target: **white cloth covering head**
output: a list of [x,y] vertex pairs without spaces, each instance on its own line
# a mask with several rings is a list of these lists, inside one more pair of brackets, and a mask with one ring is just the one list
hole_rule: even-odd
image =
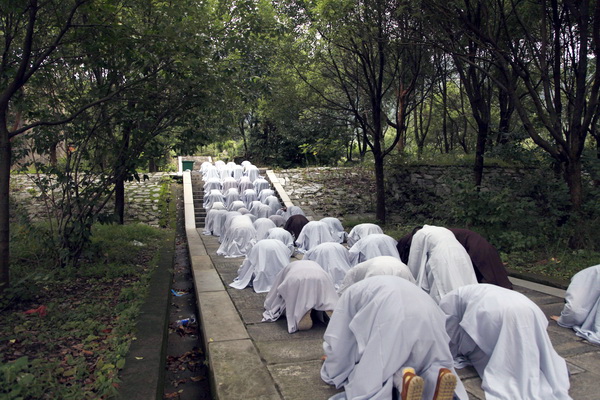
[[229,286],[238,289],[243,289],[249,285],[251,285],[256,293],[261,293],[269,291],[278,273],[286,266],[290,263],[290,259],[291,253],[288,247],[280,241],[275,239],[265,239],[258,242],[251,248],[242,264],[238,270],[238,275]]
[[240,165],[233,165],[231,171],[232,169],[232,175],[234,179],[239,182],[239,181],[242,177],[244,172],[244,167]]
[[222,190],[222,186],[221,182],[219,178],[210,178],[209,180],[205,182],[204,187],[204,192],[209,194],[211,190],[215,189],[220,191]]
[[265,204],[261,203],[257,206],[252,209],[253,213],[259,218],[268,218],[271,214],[272,216],[272,211],[271,207]]
[[294,254],[295,250],[295,246],[293,237],[290,232],[280,227],[276,227],[269,230],[267,238],[270,239],[275,239],[279,240],[287,246],[290,250],[291,254]]
[[282,270],[278,274],[265,300],[264,306],[263,321],[275,321],[285,312],[287,322],[288,332],[293,333],[297,331],[297,325],[304,315],[311,310],[324,311],[330,311],[335,308],[338,297],[330,276],[315,262],[306,260],[292,261]]
[[240,195],[237,189],[237,187],[233,188],[231,188],[226,191],[224,195],[225,201],[224,205],[225,204],[228,208],[231,203],[232,203],[236,201],[240,201]]
[[304,253],[322,243],[327,242],[337,242],[331,234],[328,227],[325,223],[318,221],[309,221],[302,229],[296,240],[296,244],[300,253]]
[[234,178],[229,176],[225,178],[222,182],[222,191],[225,195],[229,189],[234,189],[232,188],[238,189],[238,182]]
[[203,207],[207,210],[211,208],[213,203],[218,202],[225,204],[225,198],[221,192],[220,190],[214,189],[209,193],[209,194],[204,196],[204,198]]
[[251,203],[254,201],[258,201],[257,195],[255,190],[253,189],[247,189],[243,191],[241,196],[241,200],[244,201],[246,208],[250,208]]
[[243,201],[239,200],[236,200],[228,204],[227,209],[229,211],[238,211],[243,208],[245,208],[245,205]]
[[285,218],[284,218],[280,215],[274,214],[276,215],[273,215],[269,216],[269,220],[270,219],[275,223],[276,227],[283,227],[285,224]]
[[260,200],[265,204],[268,205],[271,209],[271,215],[276,215],[277,212],[282,206],[279,200],[276,196],[272,195],[265,197],[264,201]]
[[564,400],[569,399],[568,390],[570,385],[566,361],[555,352],[547,332],[548,320],[538,306],[521,293],[490,284],[475,284],[460,287],[445,295],[440,302],[441,309],[447,314],[446,328],[451,339],[450,348],[459,365],[473,365],[482,379],[482,388],[487,399],[553,399]]
[[407,266],[400,260],[391,256],[378,256],[363,262],[349,269],[338,289],[338,293],[341,295],[346,289],[355,283],[372,276],[386,275],[402,277],[414,284],[415,280]]
[[332,217],[326,217],[319,220],[327,224],[333,237],[337,238],[337,243],[344,243],[346,240],[348,234],[345,231],[341,222],[338,218]]
[[208,211],[206,216],[205,223],[205,227],[203,233],[205,235],[209,235],[220,236],[227,211],[222,209],[218,210],[213,208]]
[[470,256],[451,231],[443,227],[426,225],[415,233],[412,240],[409,257],[407,264],[417,282],[417,285],[427,292],[438,303],[440,298],[454,289],[466,285],[477,283],[476,277]]
[[365,237],[371,234],[382,234],[384,233],[381,227],[375,224],[371,223],[364,223],[356,225],[352,228],[347,238],[347,242],[348,246],[352,247],[356,242]]
[[[435,302],[415,285],[402,278],[394,276],[374,276],[352,285],[341,295],[325,333],[323,346],[326,357],[321,369],[321,378],[327,383],[339,388],[344,387],[345,391],[331,398],[340,399],[391,399],[395,375],[401,375],[403,367],[412,367],[425,381],[423,399],[432,399],[440,368],[448,368],[454,372],[452,356],[449,347],[449,338],[445,330],[445,316]],[[455,393],[462,400],[468,400],[468,395],[459,379]]]
[[219,237],[219,242],[222,243],[225,236],[231,224],[233,218],[237,216],[242,215],[240,212],[236,211],[228,211],[223,218],[223,220],[221,228],[221,234]]
[[593,343],[600,345],[600,265],[596,265],[580,271],[573,276],[566,292],[565,299],[565,305],[557,322],[561,327],[571,328],[575,331],[577,336],[581,337]]
[[245,168],[245,174],[250,180],[252,182],[259,178],[259,168],[253,165],[247,165]]
[[334,242],[324,242],[309,250],[305,253],[303,259],[315,261],[330,275],[337,291],[347,272],[351,268],[349,251],[342,244]]
[[209,209],[214,210],[226,210],[226,208],[223,202],[217,201],[218,202],[213,202],[211,208]]
[[301,215],[306,216],[303,210],[298,206],[292,206],[294,205],[287,207],[285,210],[281,209],[277,211],[277,215],[280,215],[287,220],[290,216],[295,215]]
[[254,190],[254,186],[252,182],[248,177],[244,176],[239,180],[238,187],[239,192],[243,194],[246,190],[250,189]]
[[250,203],[249,207],[247,207],[252,214],[257,215],[258,213],[258,211],[261,205],[263,205],[259,200],[255,200]]
[[397,241],[393,238],[385,234],[378,234],[370,234],[359,240],[349,249],[352,266],[363,262],[369,259],[380,256],[391,256],[401,260],[397,248]]
[[217,251],[217,255],[224,256],[228,258],[240,257],[245,256],[256,242],[256,231],[250,218],[245,215],[239,215],[232,218],[228,227],[219,239],[222,239],[220,247]]
[[271,188],[269,183],[266,179],[262,178],[258,178],[253,181],[254,188],[255,190],[258,194],[260,200],[260,194],[263,189],[267,189]]
[[219,175],[218,169],[217,169],[214,165],[206,166],[206,167],[204,171],[202,171],[203,181],[207,181],[212,178],[221,179]]
[[275,226],[274,222],[267,218],[257,218],[253,223],[257,233],[257,241],[260,241],[266,238],[270,229],[275,228]]
[[270,196],[274,196],[275,194],[275,192],[269,186],[263,189],[258,192],[258,200],[259,200],[264,203],[266,203],[266,198]]

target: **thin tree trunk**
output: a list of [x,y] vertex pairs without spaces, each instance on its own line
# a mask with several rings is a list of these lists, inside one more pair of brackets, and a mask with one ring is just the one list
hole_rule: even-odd
[[9,240],[10,236],[9,229],[9,188],[10,178],[11,156],[11,145],[8,132],[4,119],[0,123],[0,293],[9,286]]
[[385,224],[386,218],[385,194],[384,173],[384,159],[382,154],[374,154],[375,173],[376,187],[376,218],[380,223]]

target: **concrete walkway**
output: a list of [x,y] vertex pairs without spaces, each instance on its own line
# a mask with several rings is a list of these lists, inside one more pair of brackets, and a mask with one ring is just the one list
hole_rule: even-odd
[[[190,173],[183,173],[186,230],[206,351],[210,365],[213,393],[214,397],[219,400],[258,399],[284,399],[288,400],[313,399],[326,399],[338,391],[320,379],[323,334],[326,327],[317,322],[311,330],[288,334],[285,318],[273,323],[261,323],[265,294],[257,294],[250,288],[240,290],[229,288],[228,284],[236,277],[243,258],[227,258],[215,255],[219,245],[217,237],[202,235],[202,226],[196,227]],[[576,400],[600,399],[597,384],[600,380],[600,348],[577,337],[572,330],[561,328],[551,321],[548,330],[551,339],[558,353],[567,360],[571,378],[571,396]],[[535,283],[511,278],[516,290],[526,295],[539,306],[547,316],[560,314],[563,304],[564,291]],[[458,371],[471,399],[485,400],[480,379],[471,367]]]

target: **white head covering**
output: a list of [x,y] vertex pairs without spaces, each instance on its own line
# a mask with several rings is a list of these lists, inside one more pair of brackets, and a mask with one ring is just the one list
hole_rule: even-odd
[[346,289],[355,283],[372,276],[387,275],[398,276],[407,280],[415,284],[415,280],[407,266],[400,260],[391,256],[377,256],[361,263],[348,270],[338,290],[339,294],[343,293]]
[[351,268],[349,251],[344,246],[339,243],[333,242],[324,242],[309,250],[305,253],[303,259],[317,262],[332,278],[336,291],[346,275],[347,271]]
[[382,234],[375,234],[375,233],[366,236],[355,243],[350,249],[351,261],[353,265],[361,263],[371,258],[379,256],[391,256],[401,260],[397,248],[397,241],[388,235]]
[[327,224],[333,237],[337,238],[338,243],[343,243],[346,241],[347,235],[343,227],[341,222],[338,218],[330,217],[326,217],[319,220]]
[[355,226],[348,235],[347,240],[348,246],[352,246],[359,240],[371,234],[384,234],[382,228],[375,224],[371,223],[364,223]]
[[239,257],[245,256],[256,242],[256,231],[250,218],[245,215],[239,215],[232,218],[230,224],[219,239],[222,239],[221,245],[217,251],[217,255],[224,256],[228,258]]
[[325,223],[318,221],[309,221],[302,229],[296,240],[297,247],[299,252],[304,253],[322,243],[327,242],[337,242],[331,234],[328,227]]

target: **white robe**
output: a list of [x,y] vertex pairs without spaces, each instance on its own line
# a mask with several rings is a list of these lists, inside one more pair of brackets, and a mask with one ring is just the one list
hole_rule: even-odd
[[300,260],[292,262],[279,272],[264,302],[263,322],[270,321],[276,321],[285,311],[287,322],[288,332],[293,333],[297,331],[297,325],[304,315],[312,309],[320,311],[330,311],[335,308],[338,298],[330,276],[315,262],[306,260]]
[[[402,278],[393,276],[375,276],[361,281],[351,286],[342,294],[324,335],[324,350],[327,357],[321,368],[321,378],[327,383],[339,388],[344,387],[345,392],[335,395],[331,399],[392,399],[394,375],[401,374],[402,367],[412,367],[425,381],[423,399],[429,400],[433,397],[439,369],[443,367],[454,371],[452,356],[449,347],[449,338],[444,328],[445,316],[432,299],[415,285]],[[468,400],[468,395],[459,379],[455,393],[462,400]]]
[[512,400],[516,399],[543,400],[553,399],[562,400],[568,399],[569,377],[565,360],[555,352],[547,332],[548,319],[536,304],[520,293],[491,284],[475,284],[458,288],[444,296],[439,304],[441,308],[447,315],[446,328],[451,340],[450,346],[454,357],[459,363],[464,358],[463,364],[472,364],[482,379],[482,388],[485,392],[487,400]]
[[209,193],[210,194],[204,196],[203,207],[207,210],[211,208],[213,203],[218,202],[225,204],[225,198],[221,192],[220,190],[214,189]]
[[478,283],[476,277],[470,256],[451,231],[442,227],[426,225],[414,234],[411,244],[409,258],[407,264],[420,287],[428,293],[437,302],[446,294],[461,286]]
[[251,189],[254,191],[254,186],[252,182],[248,177],[244,176],[240,180],[238,184],[238,191],[243,194],[246,190]]
[[349,249],[352,266],[363,262],[369,259],[380,256],[391,256],[401,260],[397,248],[397,241],[388,235],[374,233],[366,236],[358,241]]
[[224,239],[231,224],[232,220],[234,217],[242,215],[239,211],[227,211],[227,212],[223,218],[221,229],[221,233],[219,237],[219,243],[222,243]]
[[337,291],[347,272],[351,268],[349,251],[344,246],[339,243],[333,242],[324,242],[309,250],[305,253],[303,259],[315,261],[330,275]]
[[241,199],[245,204],[246,208],[250,209],[251,203],[254,201],[258,201],[257,195],[255,190],[253,189],[247,189],[242,192]]
[[249,285],[251,285],[256,293],[268,292],[271,288],[276,276],[283,268],[289,264],[291,253],[288,247],[280,241],[275,239],[265,239],[258,242],[251,248],[244,261],[238,270],[238,275],[229,286],[238,289],[243,289]]
[[269,219],[267,218],[257,218],[253,223],[257,233],[257,241],[261,241],[267,237],[270,229],[275,228],[275,223]]
[[282,208],[282,206],[279,200],[276,196],[272,195],[269,195],[271,196],[267,196],[264,200],[261,199],[262,202],[267,205],[271,208],[271,215],[276,215],[277,211]]
[[209,180],[205,182],[204,187],[204,192],[206,193],[210,193],[210,191],[214,189],[217,190],[221,191],[222,189],[222,185],[220,179],[216,178],[210,178]]
[[585,339],[592,343],[600,345],[600,265],[596,265],[580,271],[573,276],[565,295],[565,305],[557,322],[560,326],[573,329],[576,333],[576,335]]
[[227,214],[227,210],[220,210],[210,209],[207,213],[205,223],[205,227],[203,233],[205,235],[209,235],[220,236],[221,234],[222,226],[224,222],[225,216]]
[[261,192],[263,189],[267,189],[271,188],[269,183],[266,179],[262,178],[257,178],[257,179],[253,181],[254,189],[258,194],[260,200]]
[[235,200],[228,205],[227,208],[228,211],[238,211],[243,208],[245,208],[245,205],[243,201],[239,200]]
[[283,228],[277,227],[269,230],[267,238],[270,239],[275,239],[279,240],[289,248],[292,255],[294,254],[295,250],[295,246],[293,237],[291,233]]
[[228,208],[233,202],[237,201],[240,201],[240,195],[238,191],[237,187],[233,188],[231,188],[227,190],[224,194],[225,201],[224,203]]
[[253,182],[260,177],[258,167],[257,167],[253,165],[249,165],[245,167],[245,175],[249,178],[251,182]]
[[296,244],[300,253],[304,253],[322,243],[327,242],[336,242],[335,238],[331,234],[328,227],[325,223],[318,221],[309,221],[302,229],[296,240]]
[[328,226],[332,235],[336,238],[338,243],[342,243],[346,242],[347,234],[344,229],[342,224],[338,218],[330,217],[325,217],[319,221],[326,223]]
[[375,224],[369,223],[365,223],[354,226],[348,235],[347,240],[348,246],[352,247],[356,242],[365,237],[371,234],[384,234],[382,228]]
[[338,289],[338,294],[342,294],[346,289],[355,283],[372,276],[386,275],[397,276],[405,279],[414,284],[415,280],[407,266],[400,260],[391,256],[378,256],[363,262],[349,269]]
[[258,193],[258,200],[266,204],[266,201],[267,197],[276,195],[275,194],[275,192],[269,187],[263,188],[260,192],[256,192]]
[[276,214],[274,215],[269,216],[269,220],[270,219],[275,223],[276,227],[283,227],[285,224],[286,219],[279,215]]
[[217,251],[217,255],[224,256],[228,258],[232,258],[245,256],[256,242],[256,231],[250,218],[244,215],[240,215],[231,219],[231,223],[225,232],[220,238],[222,239],[221,245]]

